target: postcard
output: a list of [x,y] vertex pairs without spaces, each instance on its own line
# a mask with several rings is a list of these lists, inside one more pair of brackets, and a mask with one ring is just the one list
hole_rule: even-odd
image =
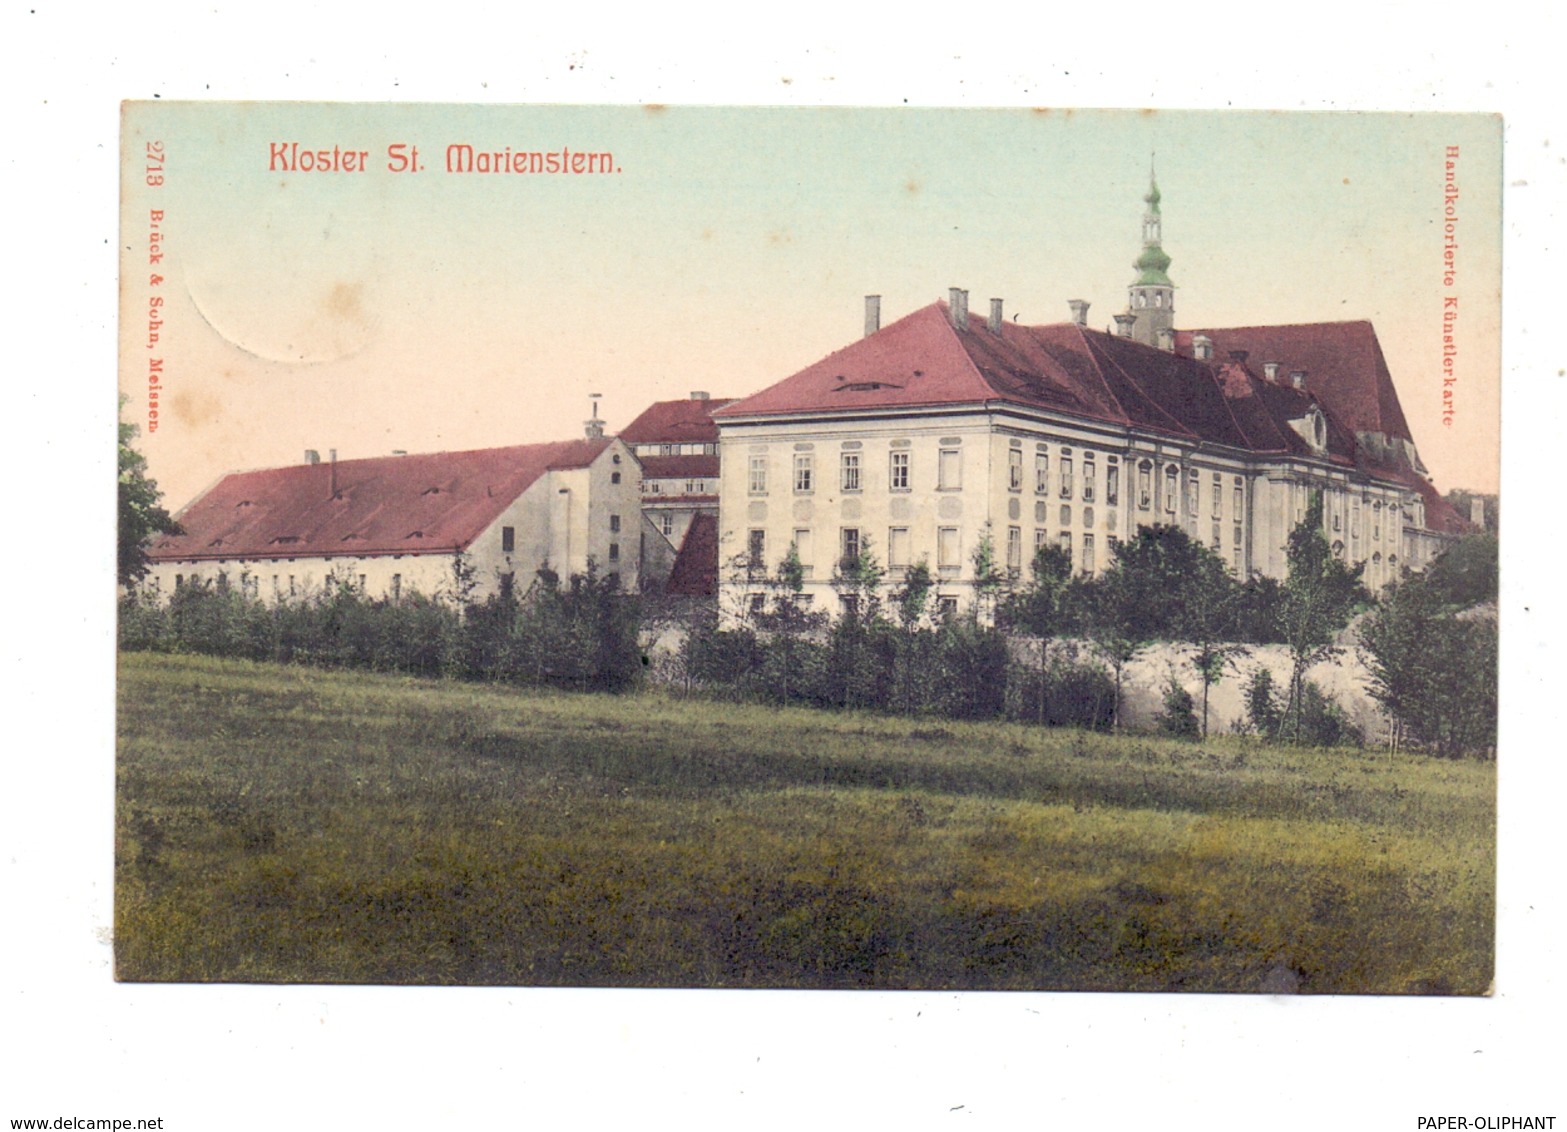
[[1494,115],[132,102],[124,105],[121,162],[119,676],[114,938],[116,978],[132,982],[1485,995],[1495,955],[1497,544],[1500,521],[1501,120]]

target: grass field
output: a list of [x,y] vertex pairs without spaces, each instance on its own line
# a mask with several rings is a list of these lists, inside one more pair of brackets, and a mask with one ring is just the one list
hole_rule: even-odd
[[728,705],[670,698],[577,696],[193,658],[121,655],[114,949],[119,979],[580,985],[1484,993],[1493,964],[1495,765],[1360,752],[1275,749],[1228,737],[1202,745],[998,724],[973,725]]

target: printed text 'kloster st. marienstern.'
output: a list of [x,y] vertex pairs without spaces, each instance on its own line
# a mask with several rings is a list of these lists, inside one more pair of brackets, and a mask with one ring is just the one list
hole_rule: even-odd
[[443,156],[433,167],[427,164],[418,144],[397,142],[386,145],[384,163],[379,152],[373,162],[370,149],[339,144],[313,145],[291,140],[269,142],[267,150],[267,172],[275,173],[362,174],[371,172],[420,173],[430,170],[458,174],[479,173],[565,175],[602,175],[622,172],[612,153],[563,145],[548,149],[535,149],[517,146],[487,147],[465,142],[447,144],[441,152]]

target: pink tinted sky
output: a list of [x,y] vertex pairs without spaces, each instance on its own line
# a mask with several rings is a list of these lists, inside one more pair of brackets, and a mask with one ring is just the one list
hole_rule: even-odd
[[[789,375],[860,334],[863,294],[880,293],[888,322],[962,285],[979,305],[996,295],[1024,322],[1062,322],[1068,298],[1088,298],[1094,326],[1125,307],[1152,152],[1156,157],[1180,326],[1370,319],[1376,325],[1419,448],[1439,487],[1498,488],[1501,126],[1490,116],[1240,113],[509,107],[459,105],[138,103],[125,113],[121,383],[153,472],[176,507],[230,469],[298,463],[307,447],[345,457],[533,442],[578,436],[594,392],[613,431],[654,401],[697,390],[744,395]],[[466,142],[478,148],[612,152],[618,174],[556,177],[445,173],[445,146]],[[287,172],[268,166],[272,142],[370,152],[365,173]],[[1450,428],[1440,421],[1443,299],[1459,296],[1457,413]],[[1456,286],[1443,282],[1444,154],[1459,146]],[[145,429],[148,357],[164,358],[163,406],[156,434]],[[387,146],[418,145],[423,173],[388,172]],[[163,263],[149,266],[150,209],[162,209]],[[164,147],[164,184],[145,184],[149,141]],[[164,297],[158,346],[146,348],[150,297]]]

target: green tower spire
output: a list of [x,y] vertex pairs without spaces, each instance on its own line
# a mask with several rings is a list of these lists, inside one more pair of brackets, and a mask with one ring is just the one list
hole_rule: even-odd
[[1143,249],[1133,265],[1140,273],[1133,286],[1155,286],[1174,287],[1167,274],[1172,259],[1161,247],[1161,198],[1152,164],[1150,171],[1150,189],[1143,199],[1146,205],[1143,221]]
[[1143,248],[1133,265],[1138,273],[1129,288],[1128,313],[1133,316],[1128,329],[1130,337],[1144,344],[1172,349],[1174,338],[1174,285],[1168,274],[1171,258],[1161,247],[1161,197],[1154,169],[1151,162],[1149,192],[1144,196],[1145,210],[1143,217]]

